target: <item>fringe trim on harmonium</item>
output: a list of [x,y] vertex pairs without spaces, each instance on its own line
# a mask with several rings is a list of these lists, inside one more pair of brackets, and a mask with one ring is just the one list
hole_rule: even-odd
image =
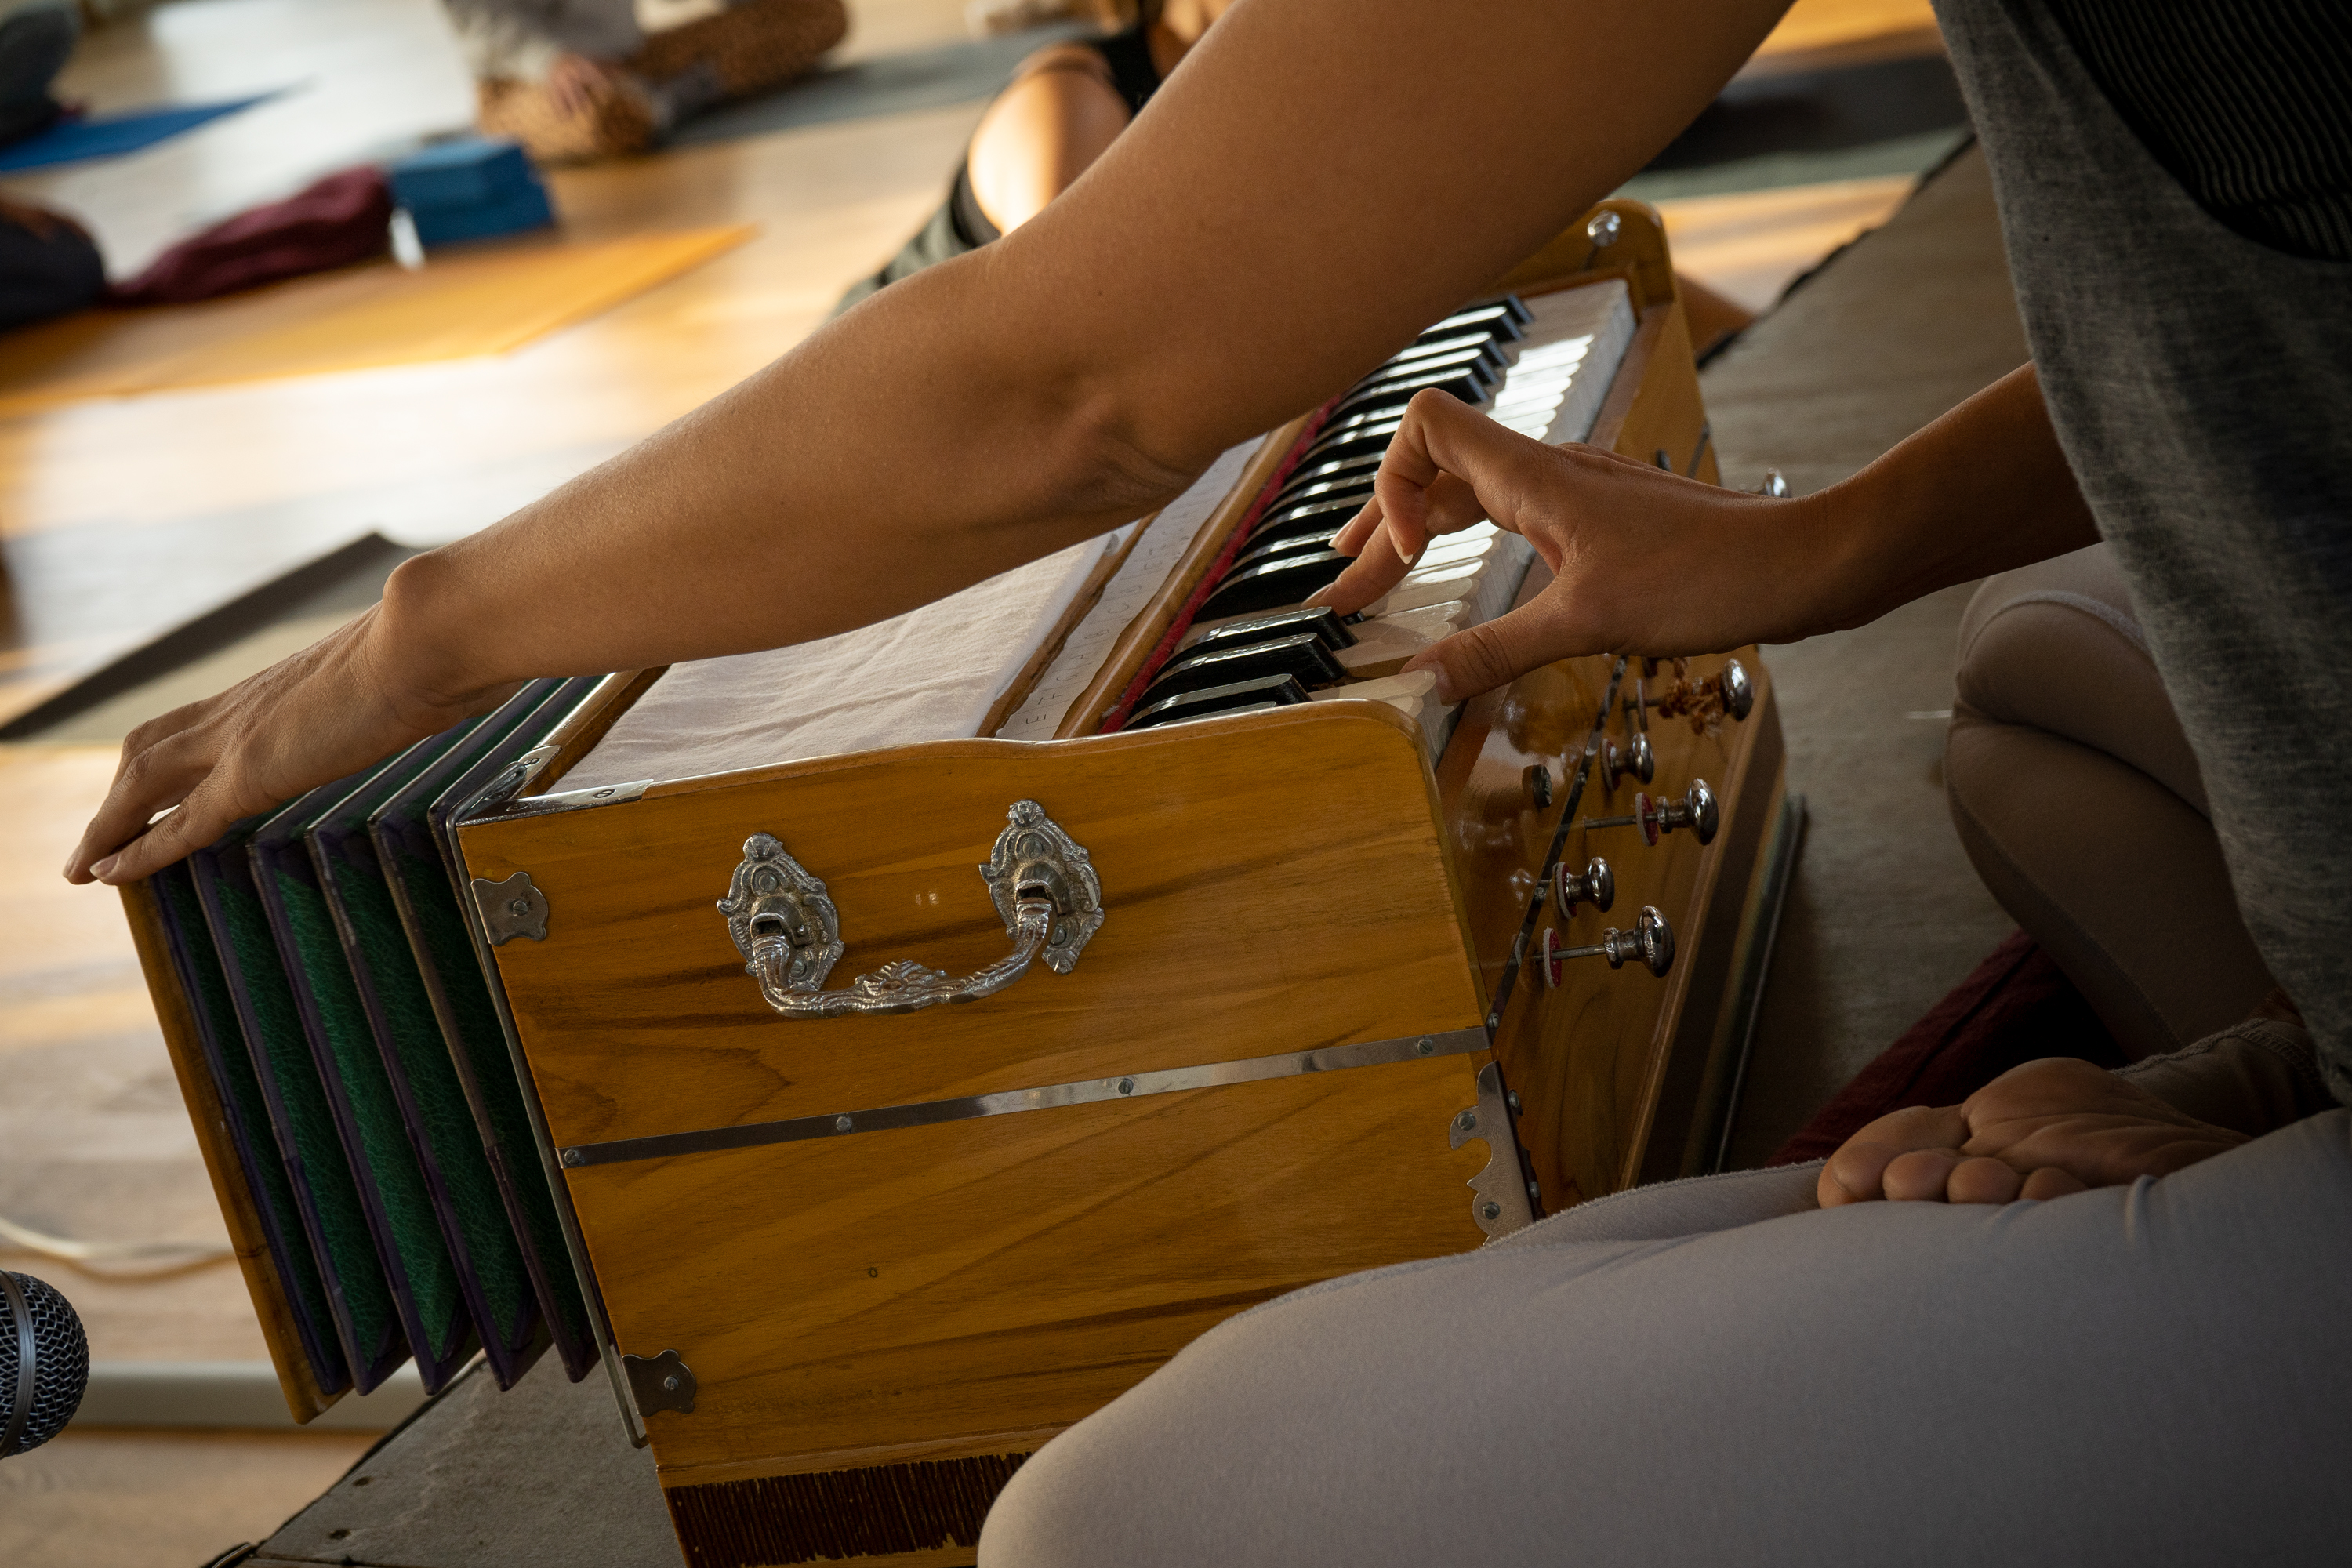
[[684,1486],[668,1489],[665,1495],[689,1568],[753,1568],[976,1546],[987,1510],[1029,1454],[1022,1453]]

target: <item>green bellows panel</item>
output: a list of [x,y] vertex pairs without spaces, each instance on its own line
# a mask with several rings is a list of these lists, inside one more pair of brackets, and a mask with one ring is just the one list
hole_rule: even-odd
[[286,955],[299,971],[317,1037],[329,1051],[332,1071],[323,1074],[377,1237],[409,1341],[429,1392],[436,1392],[460,1367],[472,1348],[473,1330],[451,1258],[387,1074],[320,888],[281,864],[274,867],[270,885],[292,944]]
[[430,860],[402,847],[392,850],[379,838],[409,917],[407,928],[420,959],[437,981],[443,1034],[472,1079],[491,1152],[504,1173],[521,1237],[531,1254],[550,1323],[570,1363],[583,1364],[591,1342],[586,1305],[579,1290],[548,1183],[539,1167],[537,1145],[518,1074],[509,1056],[501,1025],[480,972],[449,877],[437,857]]
[[211,929],[225,960],[231,988],[312,1247],[324,1279],[354,1387],[362,1394],[374,1388],[408,1353],[355,1180],[259,896],[254,887],[240,838],[198,853],[195,868]]
[[[438,1183],[436,1196],[451,1225],[453,1250],[461,1247],[480,1296],[476,1313],[485,1342],[517,1352],[529,1344],[535,1323],[536,1300],[472,1114],[434,1014],[389,889],[373,862],[373,847],[362,840],[333,849],[330,882],[348,925],[355,973],[363,973],[382,1026],[379,1043],[404,1089],[411,1127]],[[365,849],[365,863],[352,851]]]
[[351,1378],[316,1258],[304,1236],[294,1186],[274,1137],[268,1106],[190,871],[184,863],[165,868],[154,878],[174,963],[194,1017],[205,1067],[215,1084],[226,1121],[261,1222],[269,1255],[288,1296],[304,1352],[324,1393],[336,1393],[349,1386]]

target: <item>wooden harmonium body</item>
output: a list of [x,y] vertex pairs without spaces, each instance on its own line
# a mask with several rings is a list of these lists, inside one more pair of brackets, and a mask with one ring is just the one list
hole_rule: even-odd
[[1440,542],[1388,598],[1349,623],[1304,603],[1339,569],[1328,540],[1357,508],[1405,398],[1436,385],[1541,440],[1591,440],[1713,479],[1690,349],[1654,214],[1618,202],[1316,414],[1228,453],[1160,513],[882,626],[788,650],[528,689],[498,711],[280,809],[129,893],[130,910],[207,1158],[298,1417],[413,1356],[436,1386],[480,1350],[503,1384],[551,1345],[575,1378],[602,1358],[656,1463],[689,1562],[733,1565],[833,1559],[968,1563],[985,1508],[1021,1460],[1235,1311],[1338,1274],[1465,1249],[1594,1194],[1710,1166],[1791,842],[1770,681],[1751,649],[1679,661],[1571,659],[1450,710],[1401,667],[1419,647],[1525,601],[1545,576],[1522,541],[1487,528]]

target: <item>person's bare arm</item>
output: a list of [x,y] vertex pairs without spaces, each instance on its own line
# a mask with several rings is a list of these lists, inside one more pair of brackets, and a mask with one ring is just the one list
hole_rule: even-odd
[[113,791],[68,867],[75,879],[132,880],[211,840],[229,823],[433,731],[526,676],[593,672],[768,647],[824,637],[901,612],[1131,519],[1176,493],[1222,449],[1327,397],[1516,263],[1632,174],[1707,102],[1774,22],[1785,0],[1244,0],[1212,32],[1136,122],[1061,198],[1003,241],[884,289],[727,394],[494,527],[403,564],[376,612],[289,664],[135,733]]
[[994,101],[976,129],[966,154],[972,193],[982,211],[1003,234],[1009,234],[1031,219],[1098,159],[1130,122],[1127,106],[1104,76],[1098,54],[1072,44],[1045,53]]
[[1849,480],[1811,496],[1780,500],[1721,489],[1589,446],[1548,447],[1506,429],[1441,393],[1416,397],[1377,475],[1375,497],[1339,536],[1337,547],[1360,560],[1318,598],[1345,613],[1370,603],[1391,587],[1432,537],[1488,520],[1528,537],[1557,578],[1528,605],[1439,643],[1405,668],[1435,669],[1441,700],[1459,700],[1556,659],[1600,652],[1680,655],[1790,640],[1861,625],[1933,589],[2095,543],[2096,531],[2051,426],[2032,365],[2007,376],[1907,439]]

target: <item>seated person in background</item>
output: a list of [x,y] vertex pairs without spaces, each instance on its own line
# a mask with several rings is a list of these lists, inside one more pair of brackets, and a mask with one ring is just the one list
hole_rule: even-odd
[[0,196],[0,332],[78,310],[96,301],[106,289],[105,266],[94,242],[78,224],[58,213]]
[[51,86],[69,58],[79,37],[79,18],[71,0],[0,0],[0,147],[44,131],[65,109],[51,94]]
[[[1026,223],[1086,171],[1129,125],[1163,81],[1234,0],[1139,0],[1132,26],[1102,37],[1054,44],[1026,57],[977,127],[941,206],[881,270],[850,287],[834,309],[836,314],[882,288],[940,261],[978,249]],[[1703,354],[1747,325],[1753,317],[1743,307],[1686,277],[1676,274],[1695,350]]]
[[1171,72],[1234,0],[1139,0],[1132,26],[1100,37],[1053,44],[1026,57],[978,125],[940,208],[880,271],[853,286],[835,307],[836,313],[882,288],[940,261],[977,249],[1027,222],[1078,177],[1129,125]]
[[648,33],[640,27],[633,0],[445,0],[478,82],[478,122],[484,134],[514,139],[541,163],[584,162],[643,152],[676,125],[720,102],[758,92],[803,74],[846,35],[847,18],[842,0],[744,0],[677,26]]

